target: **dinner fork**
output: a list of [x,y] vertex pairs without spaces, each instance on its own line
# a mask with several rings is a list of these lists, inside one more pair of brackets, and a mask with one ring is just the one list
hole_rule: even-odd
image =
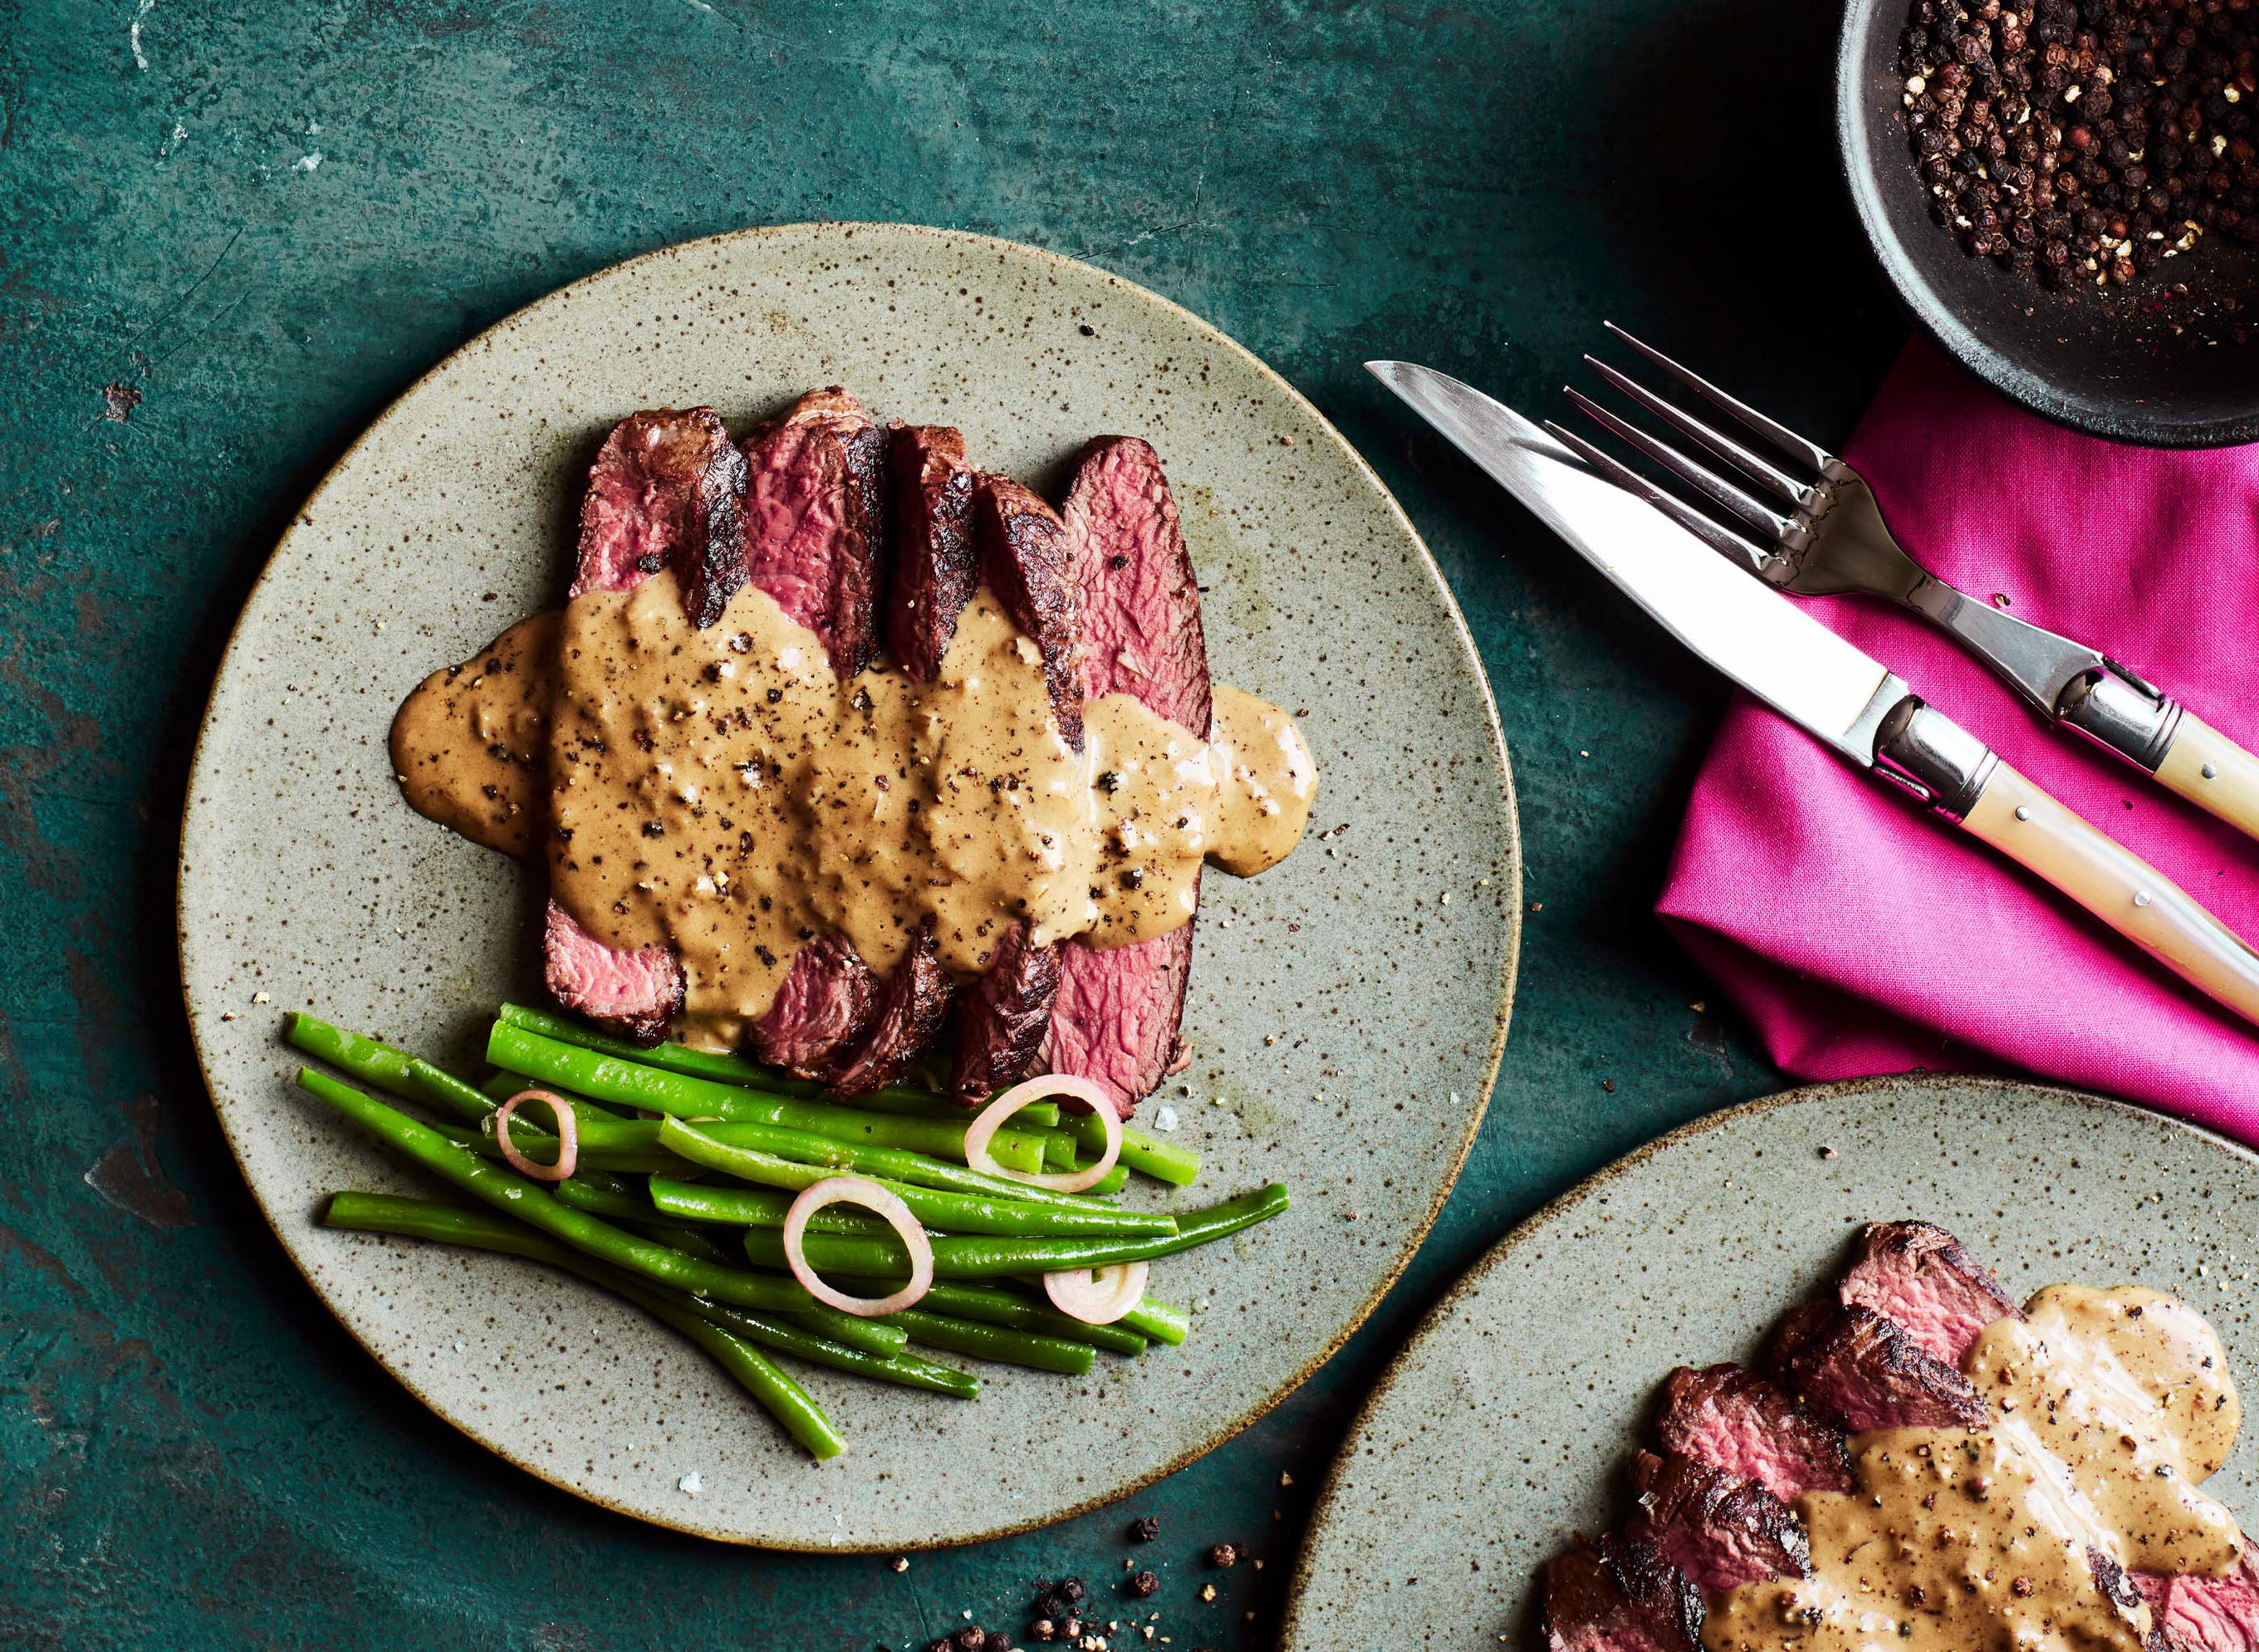
[[1897,543],[1868,484],[1849,463],[1741,402],[1609,322],[1607,331],[1673,383],[1728,416],[1771,450],[1761,452],[1591,354],[1585,360],[1606,383],[1660,423],[1738,472],[1777,504],[1768,502],[1569,386],[1565,393],[1582,413],[1742,527],[1730,526],[1555,423],[1547,428],[1587,463],[1653,504],[1743,570],[1793,595],[1863,594],[1896,601],[1951,636],[2044,718],[2070,727],[2244,833],[2259,838],[2259,760],[2122,663],[1970,596],[1922,567]]

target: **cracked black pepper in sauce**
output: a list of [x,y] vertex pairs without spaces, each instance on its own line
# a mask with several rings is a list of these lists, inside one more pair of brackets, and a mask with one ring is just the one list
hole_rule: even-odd
[[943,965],[962,977],[980,972],[1013,923],[1029,922],[1040,943],[1081,934],[1101,948],[1143,941],[1190,921],[1203,860],[1243,877],[1276,865],[1299,841],[1316,791],[1315,767],[1291,717],[1252,696],[1220,686],[1207,742],[1121,694],[1086,705],[1084,750],[1071,750],[1053,719],[1040,655],[985,589],[967,603],[936,680],[921,685],[880,666],[841,684],[818,640],[750,585],[709,628],[689,623],[674,575],[663,571],[629,591],[585,593],[563,613],[526,621],[468,663],[431,677],[401,709],[391,736],[394,769],[412,807],[478,841],[521,857],[546,856],[553,898],[609,946],[670,948],[686,970],[686,1038],[727,1047],[768,1007],[802,942],[827,930],[841,933],[882,974],[930,918]]
[[2218,1338],[2199,1315],[2170,1298],[2134,1286],[2105,1290],[2054,1285],[2032,1298],[2024,1321],[1998,1321],[1970,1347],[1963,1368],[1992,1410],[1985,1428],[1885,1428],[1851,1437],[1855,1492],[1808,1494],[1798,1501],[1810,1536],[1811,1576],[1742,1584],[1714,1603],[1702,1637],[1712,1652],[1859,1652],[1886,1648],[1911,1652],[2141,1652],[2149,1629],[2149,1608],[2135,1595],[2114,1600],[2099,1580],[2091,1556],[2099,1553],[2127,1572],[2221,1574],[2234,1565],[2242,1541],[2233,1516],[2196,1488],[2223,1460],[2238,1428],[2239,1406]]

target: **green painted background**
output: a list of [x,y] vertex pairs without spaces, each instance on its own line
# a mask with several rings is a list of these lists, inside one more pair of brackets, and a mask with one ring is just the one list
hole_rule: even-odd
[[[1778,1083],[1739,1035],[1689,1009],[1706,988],[1647,915],[1685,782],[1721,702],[1719,691],[1390,407],[1356,365],[1376,352],[1421,357],[1540,406],[1610,316],[1680,350],[1824,438],[1842,436],[1903,336],[1838,196],[1826,122],[1833,7],[1714,0],[1262,4],[1079,0],[762,4],[747,0],[0,1],[0,1645],[11,1648],[901,1648],[975,1616],[1019,1629],[1030,1577],[1117,1575],[1128,1514],[1160,1513],[1165,1628],[1177,1648],[1268,1646],[1293,1546],[1329,1449],[1388,1353],[1457,1271],[1543,1198],[1662,1128]],[[224,1154],[188,1052],[174,967],[171,863],[188,748],[232,614],[287,515],[360,428],[417,374],[476,331],[552,288],[648,247],[735,226],[818,217],[916,220],[1000,234],[1100,262],[1209,317],[1308,392],[1373,459],[1442,558],[1488,663],[1518,769],[1532,909],[1506,1069],[1475,1155],[1440,1226],[1377,1320],[1309,1386],[1251,1433],[1124,1507],[1032,1536],[914,1561],[763,1557],[638,1528],[526,1479],[463,1444],[350,1346],[281,1259]],[[1268,1557],[1201,1605],[1196,1547],[1228,1535]],[[141,396],[123,422],[105,417],[110,386]]]

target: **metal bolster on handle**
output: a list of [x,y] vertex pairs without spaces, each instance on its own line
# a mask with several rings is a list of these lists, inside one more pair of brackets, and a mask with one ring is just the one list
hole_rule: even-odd
[[1999,764],[1999,758],[1978,738],[1911,694],[1900,700],[1878,727],[1875,749],[1876,772],[1913,792],[1938,812],[1956,822],[1966,817]]
[[2086,673],[2066,687],[2055,713],[2060,722],[2153,773],[2156,771],[2171,744],[2183,713],[2179,704],[2117,662],[2105,659],[2106,669]]

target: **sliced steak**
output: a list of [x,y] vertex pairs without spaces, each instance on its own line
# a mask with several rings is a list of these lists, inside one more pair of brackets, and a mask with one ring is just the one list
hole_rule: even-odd
[[954,1049],[948,1092],[967,1106],[979,1106],[1000,1090],[1024,1079],[1036,1070],[1061,980],[1060,946],[1031,946],[1026,925],[1012,926],[986,973],[958,995],[955,1009]]
[[630,589],[664,567],[673,566],[689,586],[708,563],[738,564],[744,554],[743,495],[747,468],[717,414],[709,408],[647,410],[624,419],[610,431],[593,466],[582,507],[576,566],[567,595]]
[[975,588],[977,576],[973,535],[974,475],[966,464],[964,438],[955,428],[895,426],[889,433],[887,458],[889,559],[882,630],[887,653],[894,664],[912,681],[930,682],[937,677],[960,614]]
[[1654,1430],[1664,1450],[1703,1461],[1734,1477],[1755,1480],[1785,1503],[1810,1492],[1847,1492],[1852,1487],[1844,1436],[1764,1378],[1736,1364],[1720,1364],[1699,1371],[1683,1366],[1672,1371],[1664,1384]]
[[[742,562],[745,543],[740,503],[745,464],[712,409],[646,410],[623,420],[610,431],[594,463],[582,507],[576,565],[568,595],[631,589],[664,568],[673,568],[690,587],[710,562]],[[548,903],[543,940],[545,985],[558,1003],[637,1042],[651,1045],[661,1040],[683,1006],[685,982],[679,963],[662,947],[631,951],[609,948],[553,901]]]
[[1814,1303],[1790,1312],[1777,1332],[1771,1354],[1773,1374],[1822,1416],[1832,1420],[1848,1433],[1897,1427],[1980,1428],[1991,1414],[1985,1403],[1962,1372],[1929,1356],[1894,1322],[1866,1307]]
[[743,445],[749,474],[745,499],[745,556],[738,569],[717,568],[693,590],[692,616],[703,625],[748,580],[771,595],[790,619],[813,631],[824,644],[835,674],[844,681],[866,666],[875,646],[873,611],[880,546],[885,437],[851,394],[835,386],[803,395],[784,416],[758,430]]
[[1635,1538],[1607,1535],[1554,1558],[1543,1569],[1539,1629],[1549,1652],[1699,1652],[1703,1602],[1684,1575],[1650,1545]]
[[1995,1278],[1947,1230],[1924,1221],[1869,1224],[1858,1235],[1854,1263],[1838,1282],[1838,1298],[1844,1305],[1863,1307],[1894,1321],[1926,1354],[1956,1369],[1981,1331],[2000,1318],[2022,1318],[2020,1309],[2004,1292]]
[[[1101,438],[1087,449],[1071,485],[1064,516],[1073,555],[1072,583],[1080,597],[1088,696],[1125,692],[1203,740],[1211,733],[1213,709],[1197,583],[1165,475],[1151,447],[1132,438]],[[1064,947],[1060,988],[1044,1055],[1051,1070],[1093,1079],[1108,1089],[1123,1117],[1185,1058],[1179,1034],[1194,943],[1189,924],[1131,946],[1097,950],[1077,939]]]
[[1680,1570],[1706,1598],[1753,1581],[1806,1576],[1810,1549],[1801,1520],[1785,1502],[1757,1481],[1728,1474],[1710,1463],[1675,1452],[1662,1456],[1643,1451],[1635,1455],[1628,1473],[1637,1494],[1635,1513],[1626,1529],[1629,1536],[1646,1542]]
[[591,1019],[631,1041],[648,1046],[660,1043],[682,1008],[685,994],[684,974],[673,954],[663,946],[629,951],[609,947],[576,921],[553,899],[546,903],[544,937],[544,972],[545,989],[559,1004]]
[[837,1055],[825,1076],[826,1086],[835,1094],[850,1097],[868,1094],[901,1077],[941,1030],[953,986],[939,961],[929,921],[878,993],[874,1012],[860,1037]]
[[2238,1565],[2222,1577],[2134,1575],[2133,1580],[2151,1606],[2163,1646],[2170,1652],[2259,1652],[2259,1570],[2248,1545]]
[[978,479],[975,516],[978,574],[1002,604],[1017,629],[1038,644],[1055,719],[1071,747],[1079,751],[1083,746],[1082,704],[1087,694],[1083,646],[1091,596],[1088,586],[1078,587],[1067,531],[1058,514],[1033,492],[1009,478],[984,474]]
[[874,1014],[880,990],[877,979],[845,937],[827,932],[802,945],[770,1009],[748,1030],[748,1046],[755,1059],[811,1079],[820,1078],[837,1051],[860,1033]]

